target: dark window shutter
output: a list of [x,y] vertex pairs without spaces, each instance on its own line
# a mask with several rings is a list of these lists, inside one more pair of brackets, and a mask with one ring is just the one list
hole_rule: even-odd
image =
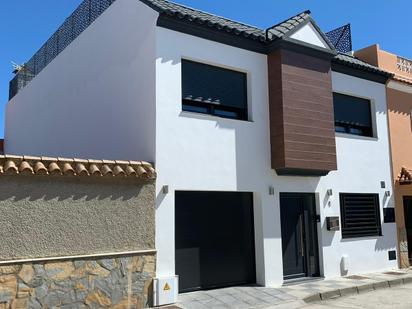
[[349,238],[373,236],[381,236],[381,226],[379,202],[379,194],[354,194],[342,193],[340,196],[341,211],[342,231],[342,238]]
[[183,110],[186,111],[211,114],[220,117],[247,120],[247,75],[244,73],[218,67],[195,62],[187,60],[182,60],[182,92]]
[[337,93],[334,93],[333,96],[334,101],[334,105],[335,127],[337,132],[341,132],[358,135],[368,136],[372,136],[372,127],[371,104],[370,100],[365,99]]

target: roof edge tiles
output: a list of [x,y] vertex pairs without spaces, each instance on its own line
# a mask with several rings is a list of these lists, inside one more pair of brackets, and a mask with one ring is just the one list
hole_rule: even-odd
[[[159,13],[159,17],[157,22],[157,26],[162,27],[195,36],[247,50],[264,54],[268,54],[272,52],[273,43],[287,41],[288,37],[307,23],[311,21],[328,44],[331,44],[324,34],[317,26],[315,22],[312,18],[309,10],[300,13],[290,18],[267,29],[263,29],[250,25],[189,7],[166,0],[135,0],[141,2]],[[384,83],[388,78],[387,72],[381,70],[355,58],[356,62],[342,56],[338,55],[331,59],[336,65],[338,70],[347,74]],[[302,51],[317,50],[311,45],[311,49],[302,42],[293,41],[288,44],[303,47]],[[17,89],[10,97],[11,99],[21,89]],[[112,4],[115,0],[107,0]],[[30,81],[37,73],[30,77]],[[24,74],[23,79],[28,78]],[[379,78],[374,78],[375,74]],[[48,46],[47,42],[44,46]],[[366,72],[362,74],[358,72]],[[347,69],[341,67],[347,67]]]
[[[270,44],[276,41],[282,41],[289,35],[307,23],[312,21],[316,27],[316,24],[311,16],[311,11],[307,10],[293,16],[267,29],[263,29],[235,21],[209,13],[188,7],[166,0],[139,0],[160,13],[158,25],[174,30],[209,39],[258,52],[266,54],[270,52]],[[392,76],[391,74],[351,56],[342,54],[338,54],[332,58],[333,62],[352,69],[370,73],[368,74],[356,74],[360,77],[381,82],[385,82],[388,78]],[[248,40],[251,43],[240,43],[236,44],[235,39],[229,39],[227,35]],[[213,32],[209,35],[201,31],[198,33],[196,27],[204,27],[209,29]],[[216,35],[216,31],[222,33],[222,37],[220,40]],[[383,78],[373,78],[374,74],[381,76]],[[330,41],[325,37],[325,41],[330,45]],[[166,18],[160,21],[162,15]],[[317,30],[323,34],[322,30],[318,29]],[[171,25],[174,19],[175,24]]]
[[412,184],[412,170],[402,166],[401,171],[398,176],[398,180],[400,184]]
[[82,177],[91,177],[95,176],[102,177],[107,177],[149,179],[155,179],[157,175],[151,163],[143,161],[105,160],[100,160],[52,157],[20,156],[5,154],[7,155],[0,155],[0,175],[35,175],[40,176],[51,175],[71,176]]
[[412,79],[410,79],[403,77],[395,75],[391,78],[395,81],[410,85],[412,85]]
[[139,0],[161,14],[172,17],[173,17],[179,20],[183,20],[193,24],[203,25],[209,28],[227,33],[230,33],[257,41],[263,42],[266,40],[265,31],[257,27],[236,21],[220,16],[169,1],[163,0]]
[[281,38],[286,35],[297,27],[298,27],[303,23],[312,18],[310,16],[311,12],[310,10],[306,10],[302,12],[270,27],[266,29],[266,38],[271,41],[278,38]]
[[339,53],[332,59],[332,70],[338,72],[355,76],[357,77],[374,81],[381,83],[385,83],[388,79],[393,77],[393,74],[377,67],[369,64],[353,56],[347,54]]

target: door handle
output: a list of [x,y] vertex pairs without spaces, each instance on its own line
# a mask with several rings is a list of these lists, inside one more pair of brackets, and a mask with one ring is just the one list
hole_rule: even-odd
[[300,232],[301,242],[300,240],[301,246],[301,256],[304,257],[304,239],[303,230],[304,230],[303,226],[303,222],[302,215],[300,215],[300,230],[301,228]]

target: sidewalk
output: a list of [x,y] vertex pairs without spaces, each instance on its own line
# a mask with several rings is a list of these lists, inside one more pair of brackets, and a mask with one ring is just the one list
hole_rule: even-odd
[[179,295],[179,302],[174,306],[164,308],[201,309],[209,308],[218,309],[236,308],[241,309],[281,309],[286,308],[290,309],[297,308],[307,303],[313,302],[385,288],[396,286],[403,284],[412,283],[412,270],[408,269],[402,269],[383,272],[349,276],[338,278],[331,280],[319,280],[285,286],[280,288],[272,288],[252,286],[245,286],[226,288],[208,291],[201,291],[183,294]]

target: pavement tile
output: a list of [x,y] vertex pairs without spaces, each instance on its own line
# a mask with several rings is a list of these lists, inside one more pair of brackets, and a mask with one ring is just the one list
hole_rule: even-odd
[[[342,296],[355,295],[360,293],[412,283],[412,271],[395,271],[400,273],[399,275],[392,272],[365,274],[359,276],[368,278],[359,280],[343,277],[330,280],[321,280],[308,282],[277,288],[273,288],[253,286],[243,286],[220,289],[216,290],[195,292],[179,295],[179,302],[177,305],[185,309],[203,309],[207,308],[220,309],[232,308],[241,309],[292,309],[301,306],[304,298],[308,302],[316,302],[322,299],[328,299]],[[403,287],[412,289],[412,285]]]

